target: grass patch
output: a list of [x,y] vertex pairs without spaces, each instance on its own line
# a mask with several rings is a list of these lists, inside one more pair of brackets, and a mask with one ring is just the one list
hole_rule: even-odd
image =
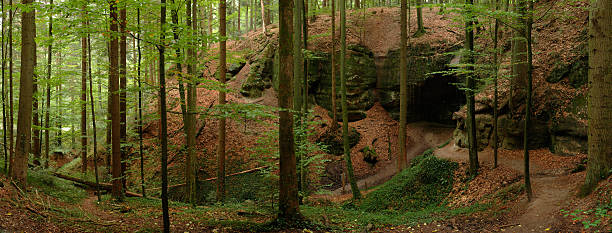
[[369,194],[357,208],[367,212],[377,212],[389,210],[406,211],[418,211],[432,208],[441,204],[451,190],[453,182],[453,172],[458,167],[457,163],[443,159],[439,159],[433,156],[419,156],[413,160],[413,166],[396,175],[378,189]]
[[73,182],[57,178],[51,175],[45,170],[30,170],[28,173],[28,181],[29,185],[38,190],[63,202],[74,204],[78,203],[82,200],[87,197],[87,192],[80,188],[74,186]]

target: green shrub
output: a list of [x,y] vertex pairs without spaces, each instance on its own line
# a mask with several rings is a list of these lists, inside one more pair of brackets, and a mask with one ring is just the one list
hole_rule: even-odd
[[413,166],[396,175],[389,181],[384,184],[377,190],[371,193],[364,199],[359,208],[366,211],[371,212],[386,210],[413,211],[418,211],[433,206],[439,205],[452,189],[453,177],[453,173],[457,166],[455,162],[437,158],[433,156],[420,156],[413,160]]

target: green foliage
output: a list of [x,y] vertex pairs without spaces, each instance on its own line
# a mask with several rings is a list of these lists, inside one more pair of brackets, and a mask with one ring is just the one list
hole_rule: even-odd
[[49,174],[49,172],[44,170],[30,170],[28,173],[28,181],[31,186],[35,189],[40,191],[48,195],[56,198],[64,202],[73,203],[78,203],[83,199],[87,197],[87,193],[82,189],[74,186],[73,182],[57,178]]
[[[612,220],[612,216],[610,213],[612,210],[612,196],[610,199],[603,203],[592,209],[585,210],[577,209],[573,211],[566,210],[562,209],[561,212],[564,217],[572,217],[572,220],[579,222],[583,225],[584,229],[594,228],[599,227],[602,222],[609,222]],[[607,226],[608,229],[604,229],[609,231],[612,230],[612,226]]]
[[409,211],[418,211],[440,205],[452,188],[453,178],[453,172],[457,167],[457,163],[446,160],[440,159],[433,156],[421,156],[415,159],[411,167],[394,176],[391,180],[384,184],[377,190],[369,194],[359,207],[359,209],[371,212],[390,210]]

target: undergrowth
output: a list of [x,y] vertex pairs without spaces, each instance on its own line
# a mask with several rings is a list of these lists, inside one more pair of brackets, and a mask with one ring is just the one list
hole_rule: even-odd
[[454,170],[458,167],[457,163],[443,159],[439,159],[434,156],[423,155],[414,159],[411,167],[406,169],[381,186],[375,191],[369,194],[357,208],[368,212],[372,212],[389,210],[408,211],[418,211],[438,206],[442,203],[452,188]]

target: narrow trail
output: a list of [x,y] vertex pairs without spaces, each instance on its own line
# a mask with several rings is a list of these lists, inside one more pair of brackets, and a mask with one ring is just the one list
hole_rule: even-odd
[[[453,129],[438,124],[426,122],[417,122],[408,124],[407,129],[407,142],[408,149],[407,154],[408,160],[420,155],[425,151],[430,148],[438,146],[446,142],[451,138]],[[382,184],[390,179],[396,174],[397,168],[396,158],[375,173],[357,181],[357,185],[364,195],[371,190],[366,189]],[[347,184],[342,187],[336,189],[325,195],[315,195],[313,198],[337,201],[343,201],[351,198],[351,193],[350,184]]]
[[[530,163],[530,172],[532,179],[532,185],[534,197],[530,203],[525,199],[520,202],[519,208],[524,210],[511,224],[514,226],[504,229],[510,232],[544,232],[549,230],[556,222],[554,216],[559,214],[561,207],[565,205],[569,200],[574,190],[575,185],[573,185],[568,172],[559,172],[558,169],[544,169],[534,163]],[[460,162],[468,162],[468,153],[467,149],[458,147],[452,142],[446,146],[435,151],[435,155],[438,157]],[[500,156],[498,159],[498,165],[508,167],[522,173],[524,172],[523,159],[509,158]],[[479,160],[480,164],[493,164],[493,154],[491,149],[487,148],[485,151],[479,152]]]

